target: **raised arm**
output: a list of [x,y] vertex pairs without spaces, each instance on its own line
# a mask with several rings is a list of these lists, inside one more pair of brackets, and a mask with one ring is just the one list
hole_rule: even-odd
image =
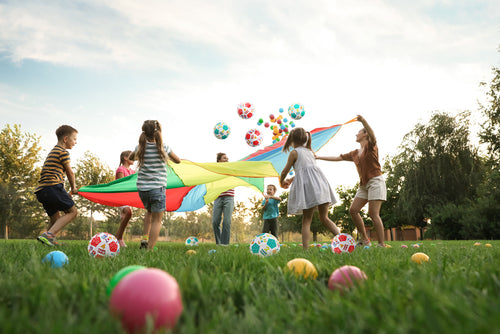
[[343,161],[342,157],[340,156],[316,156],[315,154],[315,158],[318,160],[333,161]]
[[172,151],[170,151],[169,156],[170,160],[171,160],[176,163],[180,163],[180,158]]
[[372,128],[370,126],[365,119],[361,115],[357,115],[357,120],[363,124],[363,126],[367,132],[367,133],[369,136],[369,141],[371,146],[373,146],[377,143],[376,138]]

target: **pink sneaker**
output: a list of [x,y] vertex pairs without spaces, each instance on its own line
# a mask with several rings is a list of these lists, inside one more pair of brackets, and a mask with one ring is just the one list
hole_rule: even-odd
[[126,248],[127,246],[123,240],[124,239],[119,239],[118,242],[120,246],[120,248]]

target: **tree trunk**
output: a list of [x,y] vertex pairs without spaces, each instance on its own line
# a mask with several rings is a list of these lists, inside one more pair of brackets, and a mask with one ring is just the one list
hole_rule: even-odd
[[5,227],[5,240],[8,240],[8,224],[6,224]]

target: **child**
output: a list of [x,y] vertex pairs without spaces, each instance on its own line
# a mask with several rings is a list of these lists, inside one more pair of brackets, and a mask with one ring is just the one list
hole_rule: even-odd
[[[303,128],[294,128],[288,136],[283,148],[283,152],[288,152],[291,145],[294,149],[290,153],[287,163],[281,173],[280,180],[280,185],[286,189],[291,184],[288,201],[288,214],[294,215],[298,214],[302,214],[302,234],[303,248],[307,249],[309,245],[310,226],[311,226],[314,211],[317,207],[319,211],[319,217],[322,224],[335,235],[340,234],[340,229],[328,218],[328,210],[330,205],[336,203],[335,197],[324,174],[317,165],[313,151],[311,149],[311,138],[310,133],[306,132]],[[295,172],[295,177],[290,179],[284,180],[293,165]]]
[[354,161],[360,178],[360,186],[351,204],[349,212],[358,231],[361,237],[356,246],[370,246],[371,243],[366,233],[364,223],[359,212],[368,202],[368,213],[373,222],[378,240],[378,247],[386,247],[384,236],[384,228],[383,223],[380,217],[380,210],[382,202],[386,200],[386,188],[385,181],[382,175],[381,168],[378,158],[378,150],[377,143],[374,132],[367,122],[362,116],[358,115],[357,120],[363,124],[363,128],[356,134],[356,142],[360,143],[360,148],[339,156],[325,157],[315,157],[318,159],[329,161]]
[[275,185],[269,184],[267,187],[267,194],[265,193],[263,194],[265,198],[262,203],[263,217],[264,222],[263,229],[262,233],[269,233],[269,232],[277,238],[278,237],[277,233],[278,227],[277,217],[279,216],[279,211],[278,204],[281,200],[281,197],[274,196],[277,190]]
[[152,251],[158,238],[161,228],[161,221],[163,213],[166,209],[166,196],[165,191],[167,183],[167,162],[169,158],[176,163],[180,163],[180,159],[171,149],[171,148],[163,143],[161,128],[160,123],[156,120],[147,120],[143,123],[142,132],[139,138],[139,144],[130,156],[130,160],[138,160],[138,167],[137,188],[142,202],[147,212],[145,219],[145,231],[147,224],[151,226],[149,236],[144,236],[141,242],[141,248],[146,247]]
[[[212,222],[215,240],[217,245],[227,246],[230,241],[230,235],[232,214],[234,209],[234,203],[235,189],[230,189],[220,194],[215,200],[214,199]],[[228,156],[224,153],[221,152],[216,154],[216,161],[219,163],[223,163],[228,162]],[[220,225],[222,220],[222,226]]]
[[[60,244],[56,238],[56,234],[61,230],[75,218],[77,214],[77,210],[75,204],[70,195],[64,188],[64,174],[66,174],[71,188],[71,194],[78,194],[75,182],[75,176],[70,165],[70,158],[68,150],[72,148],[76,144],[78,131],[69,125],[62,125],[56,130],[56,134],[58,141],[54,148],[50,151],[43,165],[38,187],[34,190],[38,201],[42,204],[50,219],[47,227],[47,231],[38,236],[37,240],[46,245],[51,246],[59,246]],[[61,216],[59,211],[63,211],[67,214]]]
[[[134,163],[129,157],[132,152],[130,151],[123,151],[120,155],[120,164],[116,171],[115,176],[116,180],[130,175],[136,172],[130,168]],[[120,212],[120,225],[116,234],[120,247],[128,247],[123,240],[123,235],[126,227],[132,215],[132,209],[128,206],[123,206],[119,208]]]

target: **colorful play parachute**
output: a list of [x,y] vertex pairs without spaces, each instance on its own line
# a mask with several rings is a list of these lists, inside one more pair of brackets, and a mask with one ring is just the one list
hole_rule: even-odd
[[[240,186],[250,187],[260,192],[264,192],[264,177],[278,177],[287,161],[288,153],[281,152],[285,139],[279,142],[258,151],[236,162],[216,163],[198,163],[182,160],[180,164],[169,164],[167,180],[166,199],[167,211],[183,212],[197,210],[216,199],[219,194],[227,190]],[[79,189],[79,194],[91,201],[105,205],[117,207],[127,205],[143,209],[136,187],[137,173],[106,184],[84,186]],[[315,152],[327,143],[339,130],[343,124],[311,130],[312,140],[312,147]],[[344,124],[356,121],[354,119]]]

